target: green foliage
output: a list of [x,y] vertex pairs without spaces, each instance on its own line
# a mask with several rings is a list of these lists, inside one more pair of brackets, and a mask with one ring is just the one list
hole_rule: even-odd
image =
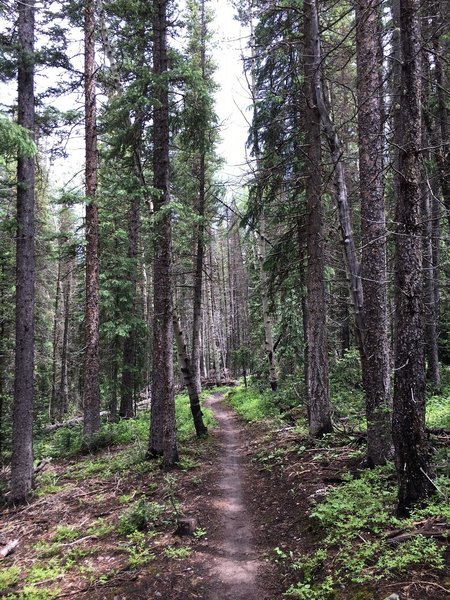
[[228,392],[228,399],[239,415],[247,421],[253,421],[260,420],[265,418],[279,416],[279,409],[274,400],[277,396],[272,392],[267,391],[262,393],[257,391],[254,387],[245,388],[241,385]]
[[196,528],[193,533],[194,537],[197,539],[201,539],[207,536],[207,530],[203,528]]
[[53,537],[53,541],[58,542],[62,542],[64,541],[69,542],[77,539],[83,536],[83,531],[71,525],[70,526],[62,524],[56,527],[56,531]]
[[128,543],[124,550],[127,552],[130,567],[138,567],[146,564],[155,559],[155,555],[146,546],[146,539],[144,534],[139,531],[134,531],[127,536]]
[[50,472],[45,473],[40,474],[38,480],[37,485],[36,496],[40,497],[59,492],[67,487],[59,482],[59,477],[56,473]]
[[149,503],[143,496],[123,512],[119,519],[119,532],[125,534],[132,534],[143,530],[150,524],[156,524],[161,517],[165,510],[165,506],[155,502]]
[[5,600],[50,600],[59,596],[60,590],[56,588],[37,587],[33,585],[28,585],[23,588],[19,593],[15,594],[8,594],[5,598]]
[[390,546],[385,534],[391,528],[408,529],[414,527],[413,522],[435,514],[443,515],[443,505],[435,498],[430,500],[427,507],[416,510],[409,519],[399,520],[394,516],[396,489],[393,467],[389,465],[361,472],[358,479],[347,476],[343,484],[329,491],[324,500],[312,508],[310,516],[325,536],[315,552],[297,559],[289,553],[283,551],[277,552],[277,560],[285,561],[292,569],[301,573],[301,581],[287,590],[286,595],[301,598],[325,599],[333,596],[333,592],[337,586],[342,588],[350,584],[365,584],[406,573],[413,567],[442,570],[444,564],[443,555],[445,548],[433,539],[417,535],[395,547]]
[[331,369],[329,386],[331,402],[337,413],[336,417],[345,416],[347,423],[356,428],[365,428],[365,413],[364,396],[362,384],[359,353],[357,349],[353,348],[345,352],[344,356],[338,359]]
[[317,521],[323,529],[327,530],[330,542],[338,541],[343,537],[352,538],[363,532],[380,532],[391,520],[391,508],[395,505],[396,489],[392,477],[392,466],[363,471],[359,479],[354,479],[349,475],[345,483],[330,491],[323,502],[315,506],[311,512],[311,517]]
[[14,565],[10,567],[1,569],[0,572],[0,593],[10,588],[16,584],[19,580],[20,574],[20,569]]
[[[177,437],[180,441],[185,441],[196,436],[190,406],[188,394],[180,394],[175,397],[176,409],[176,415]],[[211,409],[202,407],[203,417],[203,421],[207,428],[212,428],[216,423]]]
[[450,387],[446,387],[442,391],[440,395],[434,395],[428,398],[426,402],[426,423],[429,428],[450,428]]
[[44,581],[55,579],[64,573],[65,570],[59,563],[55,558],[50,561],[46,562],[46,564],[34,564],[29,572],[27,573],[26,580],[29,583],[38,583]]
[[4,115],[0,114],[0,139],[1,157],[12,156],[18,154],[24,157],[33,157],[36,153],[36,146],[27,130],[21,126],[11,121]]
[[190,556],[191,552],[192,552],[191,548],[187,547],[176,547],[170,546],[166,548],[165,548],[164,552],[167,557],[169,558],[180,559],[184,559]]
[[322,582],[314,584],[306,583],[298,583],[290,587],[283,595],[299,599],[300,600],[325,600],[334,596],[334,585],[332,576],[327,576],[325,580]]

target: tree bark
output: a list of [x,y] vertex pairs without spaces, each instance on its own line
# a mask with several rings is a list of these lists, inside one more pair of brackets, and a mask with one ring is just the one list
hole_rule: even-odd
[[179,460],[176,442],[176,431],[173,374],[173,309],[171,272],[172,260],[172,240],[169,186],[169,117],[167,72],[168,68],[167,45],[167,0],[154,0],[153,30],[154,36],[153,59],[153,70],[155,81],[154,95],[156,100],[153,117],[153,164],[155,196],[154,206],[156,225],[154,229],[155,247],[153,276],[154,296],[153,347],[153,370],[151,404],[151,425],[149,447],[149,456],[162,455],[164,466],[169,469]]
[[370,466],[384,464],[392,455],[392,444],[390,414],[390,367],[388,333],[386,243],[383,170],[383,127],[380,97],[383,93],[379,59],[379,42],[378,19],[379,3],[375,0],[356,0],[357,81],[359,157],[359,182],[361,205],[361,225],[362,245],[361,266],[363,297],[364,344],[362,358],[362,367],[367,423],[367,461]]
[[[10,500],[15,503],[25,501],[31,492],[33,481],[33,432],[34,322],[35,288],[35,250],[34,246],[35,234],[34,206],[35,198],[35,162],[33,158],[26,158],[19,156],[17,170],[17,222],[16,261],[16,325],[15,374],[14,393]],[[35,115],[34,98],[34,29],[35,1],[31,0],[25,3],[18,2],[19,20],[18,24],[19,44],[18,79],[18,123],[27,129],[30,135],[34,136]]]
[[203,436],[207,434],[207,429],[203,421],[203,414],[201,409],[199,396],[195,382],[193,373],[191,360],[188,354],[183,332],[179,318],[174,311],[173,318],[174,332],[177,348],[179,367],[185,383],[188,393],[190,402],[190,406],[195,428],[197,437]]
[[322,206],[320,117],[316,95],[317,81],[320,77],[320,57],[315,48],[318,32],[316,0],[304,0],[304,32],[305,54],[304,70],[305,116],[306,173],[305,190],[307,253],[305,318],[306,322],[306,355],[307,363],[305,371],[309,428],[310,435],[317,437],[332,431],[331,410],[328,395],[328,362],[326,316],[326,296],[324,276],[324,250]]
[[397,510],[400,515],[406,514],[414,503],[423,499],[432,491],[426,452],[425,427],[425,388],[423,322],[422,234],[421,211],[420,168],[419,154],[421,146],[421,44],[418,0],[399,0],[400,38],[402,54],[401,93],[399,100],[400,129],[396,134],[398,153],[398,192],[396,216],[397,227],[395,239],[395,300],[396,322],[394,394],[393,403],[393,436],[395,448],[395,457],[399,489]]
[[96,115],[95,23],[95,5],[93,0],[86,0],[85,7],[85,61],[84,65],[85,73],[85,164],[86,225],[86,296],[85,319],[85,347],[83,393],[83,404],[84,410],[83,433],[85,442],[88,446],[100,427],[99,350],[99,237],[98,208],[96,202],[97,174],[97,140]]

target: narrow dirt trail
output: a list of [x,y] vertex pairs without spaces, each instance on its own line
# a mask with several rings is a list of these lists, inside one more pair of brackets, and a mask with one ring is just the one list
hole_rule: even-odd
[[219,424],[219,428],[216,434],[219,443],[218,468],[219,476],[217,494],[213,501],[213,505],[216,511],[218,522],[217,530],[210,541],[215,549],[209,570],[209,578],[210,583],[205,600],[262,600],[265,596],[263,589],[259,586],[260,579],[257,574],[267,565],[258,557],[258,550],[254,540],[251,510],[246,502],[245,483],[247,469],[243,435],[237,418],[233,412],[223,404],[223,394],[214,394],[206,404],[211,407]]

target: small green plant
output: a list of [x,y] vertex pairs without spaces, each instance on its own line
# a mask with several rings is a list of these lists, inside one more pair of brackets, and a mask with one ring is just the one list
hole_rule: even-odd
[[141,531],[147,527],[147,525],[157,523],[166,508],[162,505],[156,502],[148,502],[146,498],[142,497],[131,505],[119,518],[119,531],[124,534],[130,534]]
[[94,536],[98,538],[104,537],[110,533],[114,529],[113,525],[106,522],[103,518],[98,518],[87,530],[87,535]]
[[128,544],[124,548],[128,555],[129,567],[136,567],[144,565],[153,560],[154,560],[155,556],[146,545],[146,539],[144,533],[139,531],[135,531],[127,536]]
[[41,564],[34,564],[29,572],[27,573],[26,580],[29,583],[38,583],[42,581],[52,580],[64,574],[65,570],[58,562],[55,558],[43,565]]
[[33,585],[28,585],[23,588],[19,593],[13,594],[8,594],[5,598],[5,600],[50,600],[59,596],[61,592],[59,588],[49,588],[37,587]]
[[59,483],[59,478],[57,474],[49,472],[51,473],[44,473],[38,478],[36,494],[37,497],[41,497],[62,491],[66,486]]
[[60,542],[55,542],[39,541],[34,545],[34,549],[40,558],[49,558],[58,555],[62,547]]
[[0,593],[10,588],[16,584],[19,580],[20,574],[20,569],[15,566],[11,566],[11,567],[0,570]]
[[334,596],[334,586],[332,576],[327,576],[324,581],[316,584],[304,583],[298,583],[290,587],[283,595],[288,596],[302,600],[325,600]]
[[53,537],[53,541],[58,542],[68,542],[73,541],[83,536],[83,531],[82,531],[74,526],[70,525],[58,525],[56,528],[56,532]]
[[164,552],[167,557],[169,558],[180,559],[184,559],[188,557],[191,553],[191,548],[187,547],[176,547],[170,546],[166,548],[165,548]]
[[207,536],[207,532],[206,529],[202,528],[198,528],[194,530],[193,535],[196,539],[201,539],[206,537]]

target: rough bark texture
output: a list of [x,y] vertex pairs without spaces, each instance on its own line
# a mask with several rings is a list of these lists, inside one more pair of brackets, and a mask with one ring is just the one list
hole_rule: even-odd
[[[11,489],[10,498],[12,502],[21,502],[27,499],[33,484],[33,451],[32,440],[33,406],[34,334],[35,260],[34,240],[35,234],[34,211],[34,199],[35,166],[34,159],[19,157],[17,172],[17,221],[16,264],[16,334],[12,448],[11,477]],[[18,4],[19,20],[18,109],[18,122],[34,135],[34,23],[35,1],[31,1]]]
[[431,484],[427,476],[428,470],[425,437],[425,387],[423,325],[423,302],[421,201],[419,152],[421,145],[421,70],[419,8],[419,0],[400,0],[399,5],[402,58],[401,94],[399,99],[401,128],[397,133],[398,163],[398,192],[396,217],[397,227],[395,239],[395,271],[396,275],[395,304],[396,317],[395,366],[393,409],[393,434],[397,474],[399,486],[398,509],[399,514],[405,514],[412,504],[426,497],[431,492]]
[[[124,341],[121,394],[121,399],[119,413],[120,417],[125,418],[130,418],[134,416],[134,394],[136,351],[136,327],[134,322],[132,322],[127,336]],[[140,200],[139,195],[136,191],[132,198],[128,216],[128,246],[129,274],[131,306],[131,318],[136,319],[137,276],[137,269],[139,230]]]
[[201,410],[199,395],[195,383],[191,360],[188,354],[183,332],[179,318],[174,311],[173,319],[174,329],[174,333],[176,341],[179,367],[183,377],[189,396],[191,411],[197,436],[200,437],[207,433],[207,429],[203,421],[203,414]]
[[361,226],[362,244],[361,269],[364,300],[363,308],[364,338],[362,366],[368,434],[367,463],[372,466],[385,463],[391,455],[390,382],[390,370],[388,332],[386,254],[386,238],[383,177],[383,129],[380,98],[383,92],[380,74],[378,18],[379,3],[375,0],[358,0],[356,4],[357,76],[359,151],[359,182],[361,205]]
[[177,462],[178,458],[176,435],[172,351],[173,339],[171,261],[171,216],[168,208],[169,200],[169,119],[167,72],[168,68],[167,49],[167,0],[154,0],[153,29],[154,33],[153,66],[155,81],[154,93],[156,101],[153,118],[153,156],[154,186],[157,191],[154,203],[156,226],[154,230],[155,238],[155,247],[153,276],[154,282],[153,359],[153,370],[151,400],[151,424],[149,450],[150,455],[163,455],[164,466],[169,468]]
[[307,392],[309,427],[310,435],[319,436],[332,431],[331,412],[328,396],[328,363],[326,317],[326,303],[324,273],[324,246],[322,222],[320,116],[315,95],[316,80],[320,77],[320,56],[315,51],[315,31],[317,27],[317,15],[316,0],[304,0],[305,78],[305,139],[307,160],[305,164],[306,178],[305,185],[307,252],[306,291],[306,316],[307,366],[305,371]]
[[266,258],[265,237],[265,218],[262,210],[260,218],[260,231],[257,240],[257,255],[259,271],[260,286],[261,304],[265,338],[264,341],[265,351],[267,359],[269,371],[269,382],[272,391],[277,391],[278,385],[277,364],[274,347],[273,334],[273,329],[272,320],[269,309],[269,284],[267,274],[264,268],[264,263]]
[[194,271],[193,312],[192,337],[192,368],[194,384],[198,395],[201,391],[200,358],[201,350],[200,343],[202,320],[202,302],[203,274],[205,247],[204,235],[205,229],[203,220],[205,215],[206,200],[205,195],[205,153],[203,152],[200,157],[199,172],[199,187],[198,210],[199,221],[196,232],[196,243],[197,249],[194,261]]
[[86,0],[85,9],[85,157],[86,221],[86,287],[85,328],[85,354],[84,363],[83,402],[84,410],[83,433],[85,441],[88,445],[100,427],[99,352],[99,235],[98,210],[95,199],[97,184],[97,151],[95,69],[95,8],[93,0]]

